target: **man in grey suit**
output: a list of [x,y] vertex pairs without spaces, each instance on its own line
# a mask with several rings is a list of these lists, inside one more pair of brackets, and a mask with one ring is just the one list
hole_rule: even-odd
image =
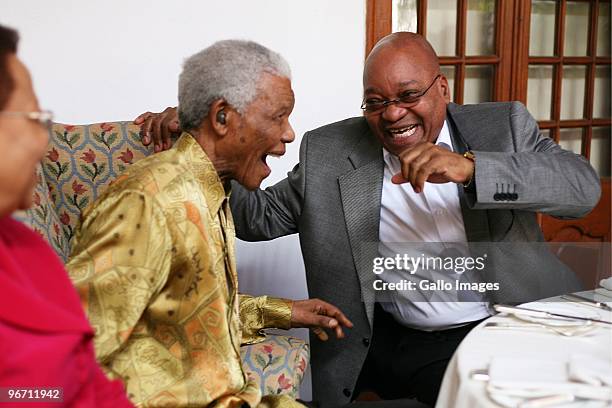
[[[313,386],[313,398],[328,407],[348,402],[364,390],[373,390],[386,399],[414,397],[432,406],[435,402],[444,371],[456,347],[473,326],[491,314],[488,304],[493,301],[520,302],[579,289],[576,278],[554,257],[539,244],[520,246],[520,253],[505,244],[543,242],[536,218],[536,211],[563,218],[582,217],[594,207],[600,194],[598,177],[585,159],[562,149],[539,132],[536,122],[520,103],[494,103],[460,106],[450,103],[448,82],[440,72],[437,56],[427,41],[413,33],[393,33],[380,41],[367,58],[364,71],[364,116],[342,121],[305,133],[301,146],[299,163],[284,180],[265,190],[248,191],[234,184],[231,202],[238,237],[247,241],[267,240],[299,232],[310,296],[329,301],[342,310],[355,324],[344,339],[323,342],[311,335]],[[466,300],[430,302],[423,290],[409,294],[390,291],[384,302],[376,302],[372,257],[377,255],[371,243],[452,242],[488,255],[486,271],[472,279],[499,283],[499,291],[467,293]]]

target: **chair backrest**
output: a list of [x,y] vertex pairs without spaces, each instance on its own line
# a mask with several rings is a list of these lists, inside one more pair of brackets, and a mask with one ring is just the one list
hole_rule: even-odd
[[109,122],[86,125],[76,125],[54,124],[50,132],[50,139],[47,154],[38,168],[38,184],[35,191],[33,208],[15,216],[32,227],[44,237],[64,261],[68,259],[75,227],[79,219],[81,211],[97,198],[107,185],[133,163],[150,154],[153,150],[142,145],[138,127],[130,122]]

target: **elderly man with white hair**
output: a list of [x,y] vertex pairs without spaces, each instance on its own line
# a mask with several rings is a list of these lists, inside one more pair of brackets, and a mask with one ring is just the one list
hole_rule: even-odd
[[262,397],[258,387],[246,377],[241,365],[239,345],[261,339],[261,328],[313,327],[322,337],[326,336],[323,328],[335,330],[337,337],[343,337],[342,326],[351,327],[350,321],[335,307],[318,299],[298,301],[239,295],[234,252],[235,231],[229,205],[230,181],[234,179],[248,189],[256,189],[270,173],[265,157],[285,154],[285,144],[294,141],[294,133],[288,119],[294,105],[289,66],[280,55],[254,42],[230,40],[217,43],[186,60],[179,82],[179,116],[183,132],[174,148],[136,163],[101,195],[84,213],[68,268],[95,332],[96,357],[110,377],[123,379],[131,402],[143,406],[213,406],[218,407],[301,406],[285,396]]

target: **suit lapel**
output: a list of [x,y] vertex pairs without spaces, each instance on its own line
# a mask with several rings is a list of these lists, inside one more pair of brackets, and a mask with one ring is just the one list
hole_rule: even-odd
[[[373,325],[375,294],[372,286],[375,279],[372,269],[372,258],[378,256],[379,228],[383,178],[383,168],[382,147],[368,129],[360,138],[348,157],[353,169],[338,178],[342,203],[351,250],[361,289],[362,298],[370,325]],[[487,213],[485,210],[471,210],[462,186],[458,185],[461,209],[468,242],[491,242]],[[456,115],[457,105],[448,104],[447,117],[450,127],[454,150],[462,155],[470,146],[475,145],[462,131],[466,126],[461,115]]]
[[379,226],[383,176],[383,163],[381,146],[369,130],[362,135],[347,159],[351,162],[354,169],[338,178],[342,203],[351,250],[361,289],[361,293],[370,325],[372,327],[375,298],[373,288],[374,275],[372,271],[372,257],[378,256]]

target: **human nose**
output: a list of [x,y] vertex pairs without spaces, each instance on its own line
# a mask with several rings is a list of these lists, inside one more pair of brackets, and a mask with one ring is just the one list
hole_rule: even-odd
[[42,126],[37,126],[35,133],[36,142],[41,158],[43,157],[46,152],[49,142],[50,138],[51,126],[44,126],[40,125]]
[[284,132],[281,140],[285,143],[290,143],[294,141],[295,139],[295,133],[290,123],[289,122],[286,131]]
[[398,105],[396,101],[389,101],[392,103],[387,104],[383,109],[381,114],[384,120],[390,122],[394,122],[402,118],[407,112],[408,108]]

